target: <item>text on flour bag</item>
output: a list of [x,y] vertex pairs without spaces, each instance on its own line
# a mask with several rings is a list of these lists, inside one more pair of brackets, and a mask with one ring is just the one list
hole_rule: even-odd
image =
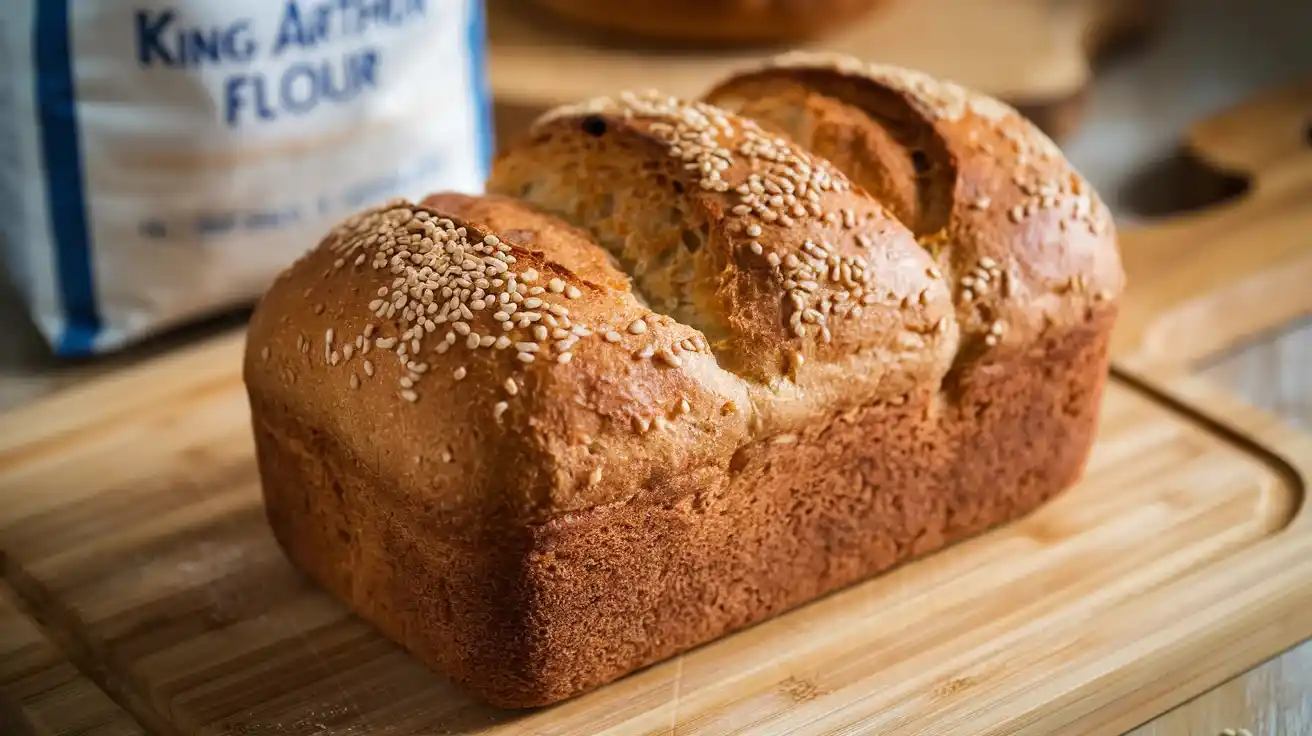
[[491,124],[483,72],[483,9],[480,0],[12,0],[0,29],[0,58],[6,83],[0,87],[0,255],[42,332],[61,355],[105,352],[170,326],[253,301],[282,269],[348,213],[393,197],[419,198],[435,190],[481,191],[491,153]]

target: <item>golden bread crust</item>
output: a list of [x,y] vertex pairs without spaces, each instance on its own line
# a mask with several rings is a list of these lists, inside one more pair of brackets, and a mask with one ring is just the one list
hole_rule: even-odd
[[794,57],[719,85],[710,98],[759,120],[646,92],[555,111],[497,161],[487,197],[437,193],[418,203],[395,201],[351,217],[277,280],[253,315],[244,367],[267,513],[276,538],[296,565],[421,659],[496,706],[521,707],[553,703],[1029,511],[1078,479],[1093,443],[1122,275],[1107,212],[1049,142],[1003,105],[913,73]]
[[996,345],[1031,345],[1045,329],[1064,329],[1088,319],[1088,314],[1120,296],[1125,283],[1110,212],[1047,136],[1004,103],[918,72],[822,54],[792,53],[715,85],[706,100],[753,118],[819,153],[880,199],[911,229],[953,280],[951,286],[967,351]]

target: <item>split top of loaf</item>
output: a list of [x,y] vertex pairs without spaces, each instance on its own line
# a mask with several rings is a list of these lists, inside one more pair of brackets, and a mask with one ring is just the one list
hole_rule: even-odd
[[737,450],[754,441],[787,441],[789,433],[854,407],[932,394],[931,411],[950,405],[953,375],[1005,365],[1008,356],[1033,349],[1046,332],[1076,329],[1115,304],[1123,280],[1109,215],[1051,141],[1003,104],[915,73],[824,58],[791,56],[716,86],[704,102],[687,102],[649,91],[555,110],[497,159],[485,198],[446,194],[371,209],[344,223],[278,280],[253,318],[246,374],[253,393],[279,397],[288,411],[329,429],[400,490],[430,495],[451,525],[487,523],[489,518],[535,521],[645,493],[658,495],[671,476],[705,475],[708,484],[722,482]]

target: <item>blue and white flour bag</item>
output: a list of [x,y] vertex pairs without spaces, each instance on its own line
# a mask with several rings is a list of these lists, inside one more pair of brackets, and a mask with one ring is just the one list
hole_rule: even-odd
[[0,35],[0,256],[40,328],[60,355],[104,353],[160,330],[213,312],[253,302],[277,274],[347,214],[396,196],[417,197],[436,190],[481,191],[490,154],[490,121],[483,73],[482,0],[5,0]]

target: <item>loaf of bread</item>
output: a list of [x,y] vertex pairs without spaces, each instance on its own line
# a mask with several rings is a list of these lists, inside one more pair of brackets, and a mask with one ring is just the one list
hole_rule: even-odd
[[1109,214],[1048,139],[1003,104],[912,72],[820,57],[790,56],[717,85],[704,102],[686,102],[655,93],[628,94],[555,111],[497,159],[486,197],[445,194],[373,208],[342,224],[276,281],[253,316],[245,368],[268,518],[291,561],[378,628],[469,691],[501,707],[537,706],[561,700],[1028,512],[1079,479],[1094,437],[1122,275]]
[[676,42],[747,44],[798,41],[819,36],[857,20],[887,0],[628,0],[622,3],[611,0],[533,0],[539,5],[567,20],[602,31],[661,41]]

